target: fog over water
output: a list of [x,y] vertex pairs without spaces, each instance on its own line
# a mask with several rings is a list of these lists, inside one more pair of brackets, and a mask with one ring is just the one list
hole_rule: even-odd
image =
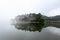
[[41,32],[33,32],[25,31],[27,32],[20,30],[16,29],[15,27],[10,25],[10,21],[6,20],[8,21],[0,21],[4,23],[0,23],[1,24],[0,27],[0,40],[6,40],[4,39],[9,40],[60,40],[60,28],[58,28],[50,26],[46,28],[43,28]]

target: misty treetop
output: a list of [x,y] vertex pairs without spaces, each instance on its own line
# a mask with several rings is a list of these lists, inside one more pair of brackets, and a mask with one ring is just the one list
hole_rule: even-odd
[[31,14],[22,15],[18,15],[15,19],[16,21],[27,22],[41,22],[43,19],[41,14],[39,13],[37,14],[33,13],[29,13]]

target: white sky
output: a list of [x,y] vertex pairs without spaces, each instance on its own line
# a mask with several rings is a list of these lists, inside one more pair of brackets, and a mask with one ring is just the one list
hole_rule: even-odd
[[30,13],[34,13],[32,12],[37,13],[41,13],[41,14],[49,16],[60,15],[60,0],[0,0],[0,18],[3,19],[8,19],[9,17],[9,19],[14,17],[20,14]]

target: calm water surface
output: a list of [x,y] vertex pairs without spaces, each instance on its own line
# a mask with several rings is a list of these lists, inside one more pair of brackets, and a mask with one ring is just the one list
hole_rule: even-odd
[[60,28],[52,27],[54,26],[49,26],[45,28],[43,28],[41,32],[32,32],[19,30],[17,29],[13,26],[11,26],[9,21],[0,21],[0,40],[60,40]]

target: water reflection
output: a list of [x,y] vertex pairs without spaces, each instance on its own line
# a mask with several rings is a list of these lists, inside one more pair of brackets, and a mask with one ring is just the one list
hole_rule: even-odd
[[37,31],[41,32],[41,31],[44,26],[45,25],[41,25],[41,23],[31,23],[25,24],[26,23],[21,24],[23,23],[18,24],[18,23],[14,25],[15,27],[16,28],[21,30],[30,31],[30,32],[33,31],[33,32]]
[[48,27],[48,26],[52,26],[58,28],[60,28],[60,25],[55,23],[56,24],[43,24],[43,25],[40,23],[21,23],[19,24],[17,23],[14,25],[16,29],[21,30],[33,32],[32,31],[34,32],[39,31],[37,32],[41,32],[42,29]]
[[60,28],[60,23],[50,23],[45,25],[46,26],[54,26],[52,27]]
[[[58,27],[56,26],[54,27],[52,25],[48,26],[46,25],[47,27],[45,28],[43,28],[41,32],[29,32],[29,31],[26,32],[21,30],[17,30],[14,28],[15,27],[9,26],[10,24],[7,23],[7,24],[5,23],[5,25],[2,24],[2,26],[0,25],[0,40],[60,40],[60,29],[56,28],[55,27]],[[18,25],[22,27],[23,26],[24,27],[23,24],[22,25]],[[28,25],[32,27],[32,25]],[[44,26],[42,25],[42,27],[44,27],[45,25]],[[40,27],[40,24],[39,24],[39,27]],[[56,24],[57,26],[58,24]],[[7,21],[6,21],[7,22]],[[36,24],[37,25],[37,24]],[[7,26],[6,26],[7,25]],[[18,26],[17,26],[18,27]]]

